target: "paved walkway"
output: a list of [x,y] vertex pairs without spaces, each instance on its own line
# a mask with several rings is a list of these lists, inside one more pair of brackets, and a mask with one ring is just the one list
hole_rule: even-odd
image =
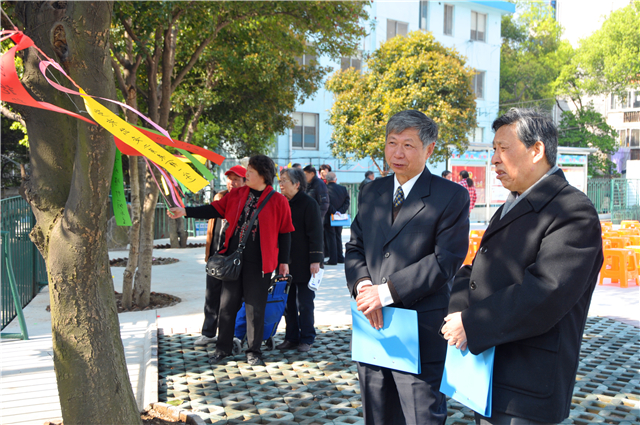
[[[198,333],[202,324],[205,281],[204,269],[205,265],[203,248],[187,249],[161,249],[153,251],[156,256],[179,258],[178,263],[153,267],[152,290],[171,294],[181,298],[182,302],[174,306],[154,311],[123,313],[119,315],[123,340],[130,376],[139,407],[158,400],[158,376],[156,338],[156,326],[165,335],[184,334],[192,336]],[[24,310],[30,338],[28,341],[4,340],[0,343],[1,372],[0,383],[0,424],[41,424],[46,420],[61,419],[52,361],[50,318],[46,308],[49,303],[46,287]],[[324,281],[316,299],[316,325],[339,329],[350,324],[349,299],[345,286],[343,265],[328,266]],[[591,316],[609,317],[640,328],[640,287],[621,288],[606,284],[596,288],[590,312]],[[113,267],[114,289],[121,292],[123,268]],[[15,320],[2,332],[19,332],[19,326]],[[127,251],[110,252],[110,258],[127,257]],[[190,242],[204,242],[204,237],[190,238]],[[637,386],[638,378],[636,369],[636,376],[632,381]],[[347,241],[349,231],[345,231],[343,237]]]

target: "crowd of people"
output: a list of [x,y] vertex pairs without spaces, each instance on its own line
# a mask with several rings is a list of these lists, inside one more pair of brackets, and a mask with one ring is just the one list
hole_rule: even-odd
[[[469,217],[476,200],[475,185],[467,169],[459,171],[457,183],[449,170],[435,177],[426,165],[438,137],[438,125],[422,112],[409,110],[394,114],[387,123],[384,155],[393,174],[375,179],[373,173],[367,171],[358,195],[358,212],[351,225],[351,236],[343,256],[340,227],[331,225],[332,215],[348,211],[351,200],[329,165],[321,165],[319,174],[311,164],[303,168],[297,164],[280,172],[280,192],[269,198],[276,173],[274,162],[264,155],[251,156],[247,169],[236,165],[227,172],[228,190],[218,194],[210,206],[170,209],[170,218],[184,216],[210,219],[206,257],[215,252],[230,255],[249,231],[241,274],[237,280],[215,282],[208,275],[203,329],[197,345],[217,343],[209,363],[218,364],[231,355],[235,316],[244,298],[248,324],[246,357],[250,365],[264,365],[260,349],[267,290],[272,272],[293,275],[285,312],[286,330],[284,341],[276,348],[309,351],[314,343],[314,293],[307,282],[325,266],[344,262],[347,289],[373,329],[385,327],[384,306],[417,311],[420,371],[416,374],[361,362],[357,363],[365,424],[444,424],[447,418],[446,397],[440,391],[447,349],[467,350],[476,355],[495,346],[490,417],[475,413],[476,424],[547,424],[560,422],[568,416],[588,309],[603,259],[600,223],[595,209],[585,194],[572,187],[556,164],[557,130],[550,118],[534,110],[513,109],[494,121],[493,162],[498,180],[511,194],[491,219],[472,265],[462,266],[469,246]],[[258,220],[251,220],[255,212],[261,212]]]

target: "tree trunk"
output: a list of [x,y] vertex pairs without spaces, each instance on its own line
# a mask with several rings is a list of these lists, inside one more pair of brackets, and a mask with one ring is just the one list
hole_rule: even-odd
[[129,161],[132,221],[132,225],[130,231],[130,244],[127,265],[123,275],[122,302],[122,307],[128,310],[131,308],[133,299],[133,281],[138,265],[140,241],[141,210],[140,197],[140,168],[144,169],[144,163],[140,157],[136,156],[130,156]]
[[[53,355],[62,415],[66,425],[93,423],[104,423],[106,417],[112,423],[141,424],[140,418],[126,367],[106,246],[107,208],[115,148],[112,136],[103,129],[57,113],[28,108],[23,111],[29,134],[32,174],[24,184],[24,192],[37,220],[31,236],[46,261],[50,291]],[[41,48],[65,67],[69,75],[90,94],[115,99],[115,90],[108,49],[112,2],[18,2],[15,11],[25,25],[25,32]],[[25,70],[23,82],[37,97],[70,110],[78,111],[67,97],[48,85],[37,68],[39,60],[34,49],[29,49],[24,58]],[[81,98],[74,96],[73,101],[84,111]]]
[[[148,169],[146,174],[144,202],[142,209],[140,236],[139,266],[135,276],[134,293],[134,301],[140,308],[144,308],[148,306],[150,301],[151,273],[153,253],[154,237],[154,228],[155,212],[159,191],[151,174],[154,170]],[[155,176],[158,181],[161,176]]]

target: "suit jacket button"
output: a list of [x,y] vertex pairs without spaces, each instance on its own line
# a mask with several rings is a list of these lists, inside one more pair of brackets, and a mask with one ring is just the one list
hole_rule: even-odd
[[382,280],[382,284],[386,284],[387,282],[387,278],[383,277]]
[[470,284],[470,288],[471,290],[475,290],[477,287],[475,280],[474,282],[473,280]]
[[389,258],[390,254],[389,252],[386,252],[384,255],[385,258]]
[[485,247],[481,247],[483,248],[480,248],[480,252],[483,254],[484,254],[489,250]]

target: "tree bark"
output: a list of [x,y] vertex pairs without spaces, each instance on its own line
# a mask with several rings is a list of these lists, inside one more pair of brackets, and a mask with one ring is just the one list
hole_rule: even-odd
[[[61,408],[65,424],[104,423],[106,417],[112,423],[140,424],[141,421],[127,371],[109,265],[106,238],[108,200],[115,149],[112,136],[106,130],[60,114],[31,108],[22,108],[30,140],[31,176],[24,183],[24,193],[33,210],[37,222],[30,236],[46,260],[49,284],[54,362]],[[25,33],[44,51],[59,62],[76,82],[90,94],[115,99],[115,90],[109,55],[109,30],[113,4],[108,2],[17,2],[16,13],[25,24]],[[74,111],[77,105],[84,110],[81,98],[73,96],[73,104],[67,96],[50,87],[38,70],[39,59],[34,48],[25,53],[23,83],[38,98]]]

